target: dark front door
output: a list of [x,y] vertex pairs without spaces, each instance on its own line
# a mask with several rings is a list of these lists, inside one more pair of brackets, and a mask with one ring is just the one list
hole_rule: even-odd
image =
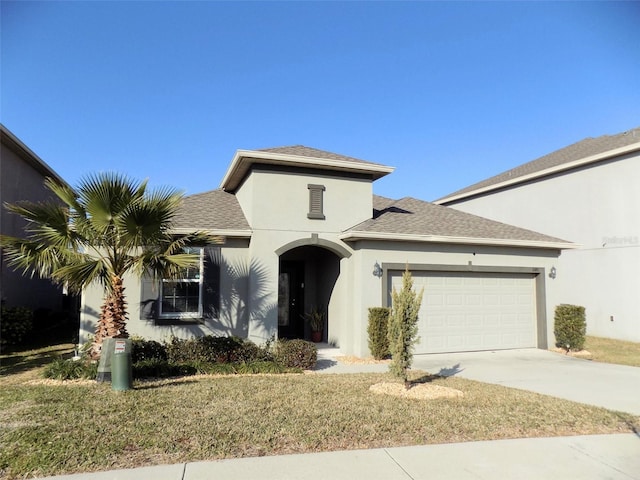
[[278,338],[304,338],[304,320],[302,316],[304,312],[304,263],[300,261],[281,261],[278,283]]

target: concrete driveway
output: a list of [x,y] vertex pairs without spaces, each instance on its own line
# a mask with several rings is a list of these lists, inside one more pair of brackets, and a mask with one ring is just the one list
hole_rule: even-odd
[[526,390],[619,411],[640,415],[640,367],[633,367],[601,363],[571,357],[539,349],[522,349],[485,352],[475,352],[448,354],[414,355],[413,368],[445,376],[457,375],[464,378]]

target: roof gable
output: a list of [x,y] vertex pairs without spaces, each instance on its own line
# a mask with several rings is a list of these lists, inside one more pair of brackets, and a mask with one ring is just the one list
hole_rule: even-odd
[[258,150],[238,150],[235,155],[220,185],[221,189],[231,192],[235,191],[249,172],[252,166],[257,164],[320,169],[328,171],[356,173],[370,176],[373,181],[392,172],[395,168],[387,166],[300,145],[280,147]]
[[436,203],[441,204],[489,191],[509,185],[519,183],[586,164],[593,163],[636,150],[640,150],[640,127],[615,135],[605,135],[594,138],[590,137],[534,160],[526,163],[457,191],[438,199]]

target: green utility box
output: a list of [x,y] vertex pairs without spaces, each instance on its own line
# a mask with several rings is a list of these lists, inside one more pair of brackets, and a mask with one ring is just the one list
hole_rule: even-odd
[[113,351],[111,357],[111,380],[112,390],[122,391],[132,389],[133,384],[132,373],[132,358],[131,353],[132,347],[132,343],[130,339],[114,338]]
[[96,380],[99,382],[111,382],[111,359],[114,349],[114,338],[105,338],[102,344],[101,353],[97,371],[97,376]]

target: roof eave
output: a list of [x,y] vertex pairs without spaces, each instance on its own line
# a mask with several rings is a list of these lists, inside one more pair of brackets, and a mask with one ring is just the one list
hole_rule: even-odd
[[636,151],[640,151],[640,142],[618,148],[570,162],[518,177],[463,193],[449,196],[437,200],[432,203],[440,205],[444,205],[456,201],[497,190],[561,172],[595,163],[619,156],[625,155]]
[[383,165],[355,162],[344,160],[318,158],[287,154],[247,150],[237,150],[227,171],[220,184],[221,189],[227,191],[232,191],[239,185],[251,166],[258,160],[265,160],[267,164],[305,167],[322,167],[331,170],[371,174],[375,180],[393,172],[396,168]]
[[2,124],[0,124],[0,130],[2,137],[2,143],[15,153],[22,158],[37,171],[45,177],[49,177],[56,181],[59,184],[65,186],[69,186],[69,184],[43,160],[27,146],[7,128]]
[[543,241],[529,240],[507,239],[461,237],[433,235],[407,234],[386,233],[378,232],[366,232],[350,231],[342,234],[338,237],[345,242],[363,240],[395,241],[406,242],[466,244],[471,245],[504,246],[527,248],[552,249],[557,250],[580,248],[580,245],[575,243],[558,241]]

